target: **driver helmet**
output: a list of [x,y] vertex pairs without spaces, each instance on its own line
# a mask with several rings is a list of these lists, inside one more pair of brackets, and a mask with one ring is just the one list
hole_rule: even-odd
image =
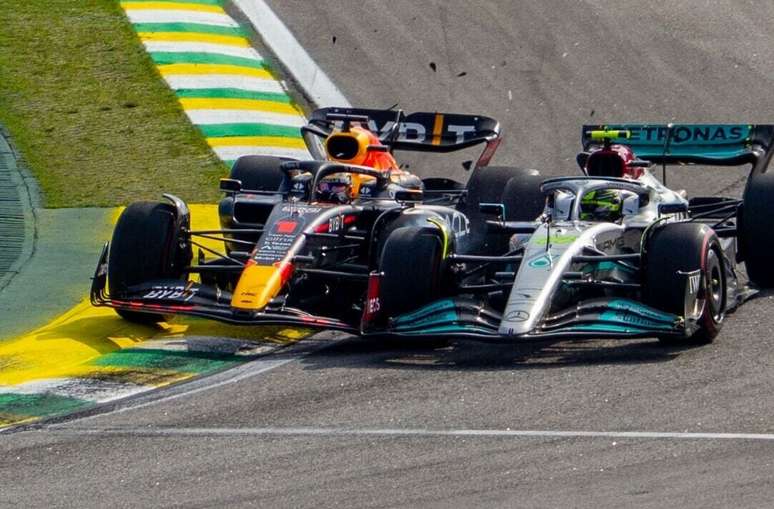
[[348,203],[351,199],[353,195],[352,188],[352,176],[348,173],[335,173],[325,177],[318,183],[317,196],[320,201],[339,203]]
[[597,221],[614,222],[620,220],[623,216],[623,192],[619,190],[603,189],[586,193],[581,200],[580,215],[580,219],[586,221]]

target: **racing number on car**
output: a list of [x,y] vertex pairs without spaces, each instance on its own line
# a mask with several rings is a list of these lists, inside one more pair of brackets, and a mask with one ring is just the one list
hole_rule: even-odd
[[380,300],[377,296],[373,298],[369,298],[367,302],[367,310],[368,314],[374,314],[380,311],[381,306],[380,305]]

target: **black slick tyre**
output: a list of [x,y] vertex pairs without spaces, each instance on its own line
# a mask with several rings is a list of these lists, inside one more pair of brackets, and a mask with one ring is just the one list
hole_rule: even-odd
[[[655,308],[684,317],[693,317],[696,321],[697,328],[693,334],[683,337],[665,335],[659,338],[663,343],[671,345],[694,345],[711,343],[722,327],[726,304],[727,292],[722,251],[719,241],[713,230],[706,225],[695,223],[674,223],[659,227],[647,240],[643,288],[643,298],[645,303]],[[689,291],[690,279],[686,274],[696,273],[701,276],[695,300]]]
[[280,190],[285,180],[285,176],[280,166],[284,160],[278,157],[253,155],[239,157],[234,164],[230,173],[230,178],[242,181],[242,189],[250,191],[262,191],[275,192]]
[[475,243],[481,246],[480,252],[486,254],[503,254],[507,248],[510,235],[486,234],[486,220],[494,218],[480,212],[480,203],[502,203],[505,207],[505,221],[528,221],[536,219],[543,209],[544,198],[540,190],[542,179],[537,170],[502,166],[480,167],[473,172],[466,186],[467,194],[460,210],[470,219],[472,235]]
[[[161,279],[171,280],[183,278],[183,267],[190,264],[191,252],[182,252],[178,244],[174,206],[158,202],[137,202],[128,206],[121,215],[113,232],[108,259],[108,288],[111,299],[121,299],[130,287],[152,280]],[[117,309],[118,314],[129,321],[145,324],[150,324],[165,320],[163,315]]]
[[388,317],[394,317],[402,313],[412,311],[439,298],[442,290],[441,266],[443,248],[441,239],[432,229],[407,226],[398,228],[391,232],[385,243],[380,262],[380,270],[384,274],[380,287],[380,294],[382,313]]
[[774,202],[774,172],[750,176],[743,198],[743,205],[739,219],[739,238],[740,250],[743,256],[747,273],[751,281],[761,288],[774,288],[774,211],[771,206]]
[[544,209],[545,205],[545,197],[540,190],[540,186],[543,180],[536,170],[525,170],[524,174],[519,176],[511,177],[508,181],[502,193],[502,202],[505,207],[505,221],[533,221],[540,216]]

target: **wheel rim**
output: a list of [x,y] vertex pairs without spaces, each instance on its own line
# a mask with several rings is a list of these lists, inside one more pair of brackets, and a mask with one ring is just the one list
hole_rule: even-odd
[[712,248],[708,253],[704,287],[705,299],[710,305],[713,321],[718,322],[722,321],[725,293],[725,286],[722,266],[716,251]]

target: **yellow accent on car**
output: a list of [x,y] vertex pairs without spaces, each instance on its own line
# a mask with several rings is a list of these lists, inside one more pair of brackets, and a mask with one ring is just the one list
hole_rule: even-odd
[[243,271],[233,294],[231,305],[236,309],[251,311],[258,311],[264,308],[279,292],[283,285],[282,275],[280,267],[249,264]]
[[448,226],[444,222],[437,218],[431,218],[428,218],[428,222],[438,226],[442,234],[443,249],[442,252],[442,259],[446,259],[449,254],[451,247],[451,243],[450,241],[451,237],[450,232]]
[[444,115],[440,114],[436,114],[434,122],[432,142],[433,145],[440,145],[442,140],[444,119]]
[[631,137],[631,131],[627,130],[592,130],[587,133],[591,140],[596,140],[601,141],[607,139],[615,139],[622,138],[627,139]]

